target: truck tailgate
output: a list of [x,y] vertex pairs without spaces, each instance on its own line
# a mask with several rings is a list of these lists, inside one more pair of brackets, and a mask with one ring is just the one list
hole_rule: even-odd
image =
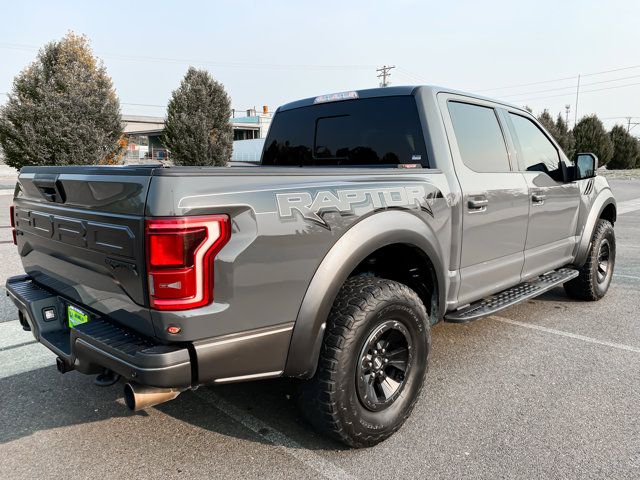
[[118,322],[146,335],[154,333],[148,306],[147,284],[145,280],[144,225],[145,202],[154,167],[26,167],[20,172],[14,200],[14,217],[18,248],[25,271],[35,282],[64,297],[108,316]]

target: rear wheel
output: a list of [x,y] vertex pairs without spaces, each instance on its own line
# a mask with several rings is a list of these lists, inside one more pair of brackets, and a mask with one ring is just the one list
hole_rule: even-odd
[[563,285],[568,295],[574,298],[593,301],[598,300],[604,296],[608,290],[612,279],[616,253],[616,244],[613,226],[609,221],[600,219],[593,233],[590,249],[587,260],[579,270],[579,276]]
[[314,377],[301,386],[299,404],[307,420],[321,432],[352,447],[372,446],[388,438],[402,425],[413,409],[424,381],[430,344],[429,321],[426,311],[417,294],[405,285],[393,281],[371,277],[355,277],[347,281],[339,293],[330,314],[317,371]]

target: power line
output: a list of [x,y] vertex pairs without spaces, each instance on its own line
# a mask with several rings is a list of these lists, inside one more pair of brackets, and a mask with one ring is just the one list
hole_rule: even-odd
[[[536,91],[524,92],[514,94],[504,95],[499,98],[506,98],[539,93],[544,93],[549,92],[566,90],[573,89],[577,88],[577,84],[574,85],[549,89],[540,90]],[[597,85],[607,83],[637,78],[640,78],[640,75],[635,75],[631,76],[623,77],[594,82],[586,83],[581,83],[581,87],[593,85]]]
[[[587,93],[608,90],[627,87],[633,86],[640,85],[640,81],[636,83],[629,84],[612,86],[602,88],[586,90],[584,91],[580,91],[580,93]],[[536,97],[528,98],[513,100],[518,102],[522,102],[534,100],[552,98],[573,96],[573,93],[566,93],[564,94],[555,95]]]
[[[284,64],[262,63],[224,62],[219,61],[198,59],[184,59],[160,57],[127,55],[110,53],[96,53],[97,56],[102,58],[138,62],[162,63],[181,64],[194,64],[227,68],[273,69],[298,69],[343,70],[347,69],[356,70],[368,70],[375,67],[375,65],[349,64],[342,65],[316,64]],[[34,51],[40,48],[31,45],[0,43],[0,48]]]
[[[553,79],[539,81],[523,84],[514,84],[500,87],[496,87],[487,89],[475,89],[474,91],[478,92],[482,92],[500,90],[522,87],[556,82],[577,79],[577,74],[572,76]],[[605,70],[600,71],[581,74],[582,77],[586,77],[621,71],[638,68],[640,68],[640,64],[634,65]]]
[[575,80],[578,76],[574,75],[570,77],[565,77],[556,79],[540,81],[523,84],[512,85],[500,87],[496,87],[487,89],[479,89],[481,90],[476,89],[473,91],[479,92],[483,92],[499,90],[514,88],[521,87],[530,86],[556,82],[570,80]]
[[397,67],[400,74],[403,75],[413,81],[416,81],[422,83],[428,83],[428,81],[422,77],[421,77],[410,72],[402,67]]

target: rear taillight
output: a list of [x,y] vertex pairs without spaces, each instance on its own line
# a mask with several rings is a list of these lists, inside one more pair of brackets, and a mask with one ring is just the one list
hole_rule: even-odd
[[147,268],[151,307],[160,310],[184,310],[207,305],[213,301],[213,266],[215,256],[230,238],[229,216],[225,215],[170,218],[147,218],[145,227]]
[[10,205],[10,222],[13,241],[14,244],[17,245],[17,238],[15,226],[15,210],[14,205]]

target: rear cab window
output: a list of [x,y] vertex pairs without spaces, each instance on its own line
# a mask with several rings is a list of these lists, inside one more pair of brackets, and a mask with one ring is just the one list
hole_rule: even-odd
[[280,111],[275,116],[265,143],[262,158],[262,166],[365,166],[392,167],[402,165],[413,165],[429,167],[421,124],[414,96],[405,95],[384,97],[366,98],[317,104]]

